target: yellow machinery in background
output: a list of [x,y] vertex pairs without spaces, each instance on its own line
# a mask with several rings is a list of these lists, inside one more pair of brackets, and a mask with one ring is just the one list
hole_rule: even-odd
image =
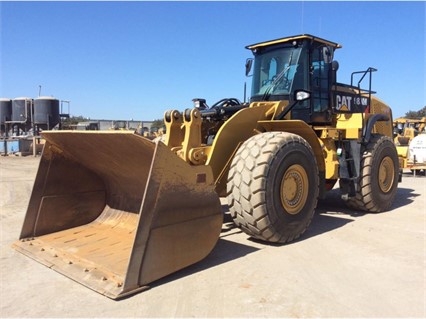
[[396,146],[399,158],[400,168],[403,169],[408,167],[408,155],[410,142],[420,133],[422,133],[425,131],[426,123],[426,116],[425,117],[415,119],[411,118],[399,118],[395,119],[393,123],[394,127],[394,142]]

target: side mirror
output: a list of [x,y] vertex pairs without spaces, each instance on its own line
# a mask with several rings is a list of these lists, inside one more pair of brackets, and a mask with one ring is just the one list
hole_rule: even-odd
[[333,60],[330,65],[331,66],[331,70],[330,81],[331,85],[335,85],[337,81],[337,72],[339,68],[339,64],[338,61]]
[[325,63],[331,63],[333,60],[334,55],[334,51],[333,47],[329,46],[324,46],[322,49],[323,59]]
[[253,58],[248,58],[246,61],[245,68],[245,72],[246,76],[249,76],[252,66],[253,62]]

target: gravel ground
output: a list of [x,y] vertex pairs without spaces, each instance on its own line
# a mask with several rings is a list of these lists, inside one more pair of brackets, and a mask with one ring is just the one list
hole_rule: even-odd
[[11,245],[18,238],[37,169],[39,157],[0,157],[0,204],[1,250],[0,317],[365,317],[426,317],[426,257],[425,237],[426,221],[426,177],[405,174],[400,184],[395,202],[389,212],[377,214],[367,214],[347,209],[340,199],[338,190],[331,190],[326,199],[320,202],[312,224],[300,240],[288,245],[269,245],[252,240],[238,229],[226,218],[220,238],[213,252],[201,262],[157,282],[148,290],[119,301],[113,301],[49,269],[12,249]]

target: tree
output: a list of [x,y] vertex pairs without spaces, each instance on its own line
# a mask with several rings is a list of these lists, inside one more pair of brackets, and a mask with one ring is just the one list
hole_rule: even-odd
[[408,111],[405,115],[406,118],[419,118],[426,117],[426,106],[423,107],[423,108],[418,111]]
[[157,132],[160,128],[165,129],[164,120],[162,119],[156,119],[158,120],[154,120],[151,126],[151,132]]
[[61,124],[62,125],[62,129],[65,130],[70,129],[72,125],[76,125],[80,122],[88,121],[86,120],[88,119],[82,116],[72,116],[63,120]]

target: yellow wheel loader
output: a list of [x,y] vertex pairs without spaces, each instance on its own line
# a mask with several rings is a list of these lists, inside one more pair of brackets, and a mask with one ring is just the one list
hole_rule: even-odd
[[408,168],[412,164],[408,165],[409,155],[409,146],[412,140],[421,133],[425,132],[426,122],[426,117],[425,117],[415,119],[411,118],[398,118],[393,121],[394,129],[393,133],[394,135],[394,142],[396,146],[399,159],[400,167],[401,169]]
[[302,235],[311,222],[319,199],[339,181],[342,197],[351,208],[371,212],[382,212],[391,208],[399,178],[398,155],[392,139],[392,114],[390,108],[374,96],[370,86],[374,68],[352,73],[351,85],[337,82],[338,63],[332,57],[339,44],[310,35],[298,35],[246,46],[255,56],[246,62],[246,74],[252,78],[250,103],[242,103],[234,98],[226,98],[209,107],[204,99],[194,99],[194,107],[182,111],[172,110],[165,112],[166,134],[153,141],[131,132],[102,132],[52,131],[43,133],[46,142],[19,241],[13,244],[15,249],[92,289],[114,299],[145,289],[151,282],[199,261],[209,254],[219,238],[223,220],[220,197],[226,197],[234,223],[250,236],[266,242],[287,243]]

